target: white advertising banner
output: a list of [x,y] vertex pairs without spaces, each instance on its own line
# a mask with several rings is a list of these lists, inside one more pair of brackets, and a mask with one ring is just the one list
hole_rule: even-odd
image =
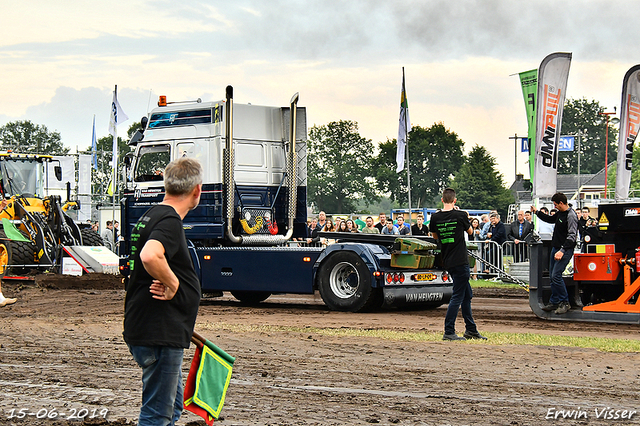
[[[48,185],[48,189],[66,189],[66,183],[69,181],[73,190],[76,184],[75,171],[75,162],[73,156],[53,156],[54,161],[47,163]],[[62,167],[62,180],[58,181],[55,176],[54,167],[58,165]]]
[[87,195],[91,194],[91,164],[92,156],[87,154],[79,155],[78,168],[78,195]]
[[566,92],[567,83],[572,53],[553,53],[546,57],[542,62],[538,71],[537,107],[536,118],[535,163],[533,181],[533,198],[550,197],[556,192],[556,186],[558,159],[558,144],[561,131],[562,115]]
[[617,169],[615,191],[615,199],[624,199],[628,198],[632,170],[632,162],[633,148],[640,126],[640,65],[636,65],[627,71],[623,80],[620,123],[620,129],[617,162]]
[[91,195],[78,195],[78,199],[80,203],[80,209],[77,214],[78,221],[83,222],[87,222],[91,220]]

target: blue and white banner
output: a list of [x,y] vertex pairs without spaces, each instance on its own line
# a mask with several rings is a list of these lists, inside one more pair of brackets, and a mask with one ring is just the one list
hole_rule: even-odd
[[563,136],[559,138],[558,149],[558,151],[574,151],[575,136]]
[[[561,136],[559,142],[558,147],[558,151],[574,151],[575,141],[575,136]],[[529,152],[529,142],[528,138],[521,138],[521,153]]]

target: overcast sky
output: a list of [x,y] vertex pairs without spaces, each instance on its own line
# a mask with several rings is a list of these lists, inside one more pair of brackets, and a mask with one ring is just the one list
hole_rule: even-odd
[[[300,105],[306,107],[310,127],[341,119],[357,121],[362,136],[376,143],[397,137],[402,69],[404,65],[411,123],[425,127],[440,121],[463,140],[467,151],[477,144],[485,146],[496,159],[507,183],[514,179],[514,143],[508,136],[527,134],[526,115],[517,73],[538,67],[545,55],[560,51],[573,53],[567,97],[595,99],[610,110],[620,106],[622,79],[627,69],[640,62],[635,1],[514,0],[295,1],[273,0],[198,1],[182,2],[157,0],[67,1],[44,0],[19,2],[0,0],[0,125],[13,120],[29,120],[60,132],[65,145],[83,150],[90,146],[94,113],[98,137],[107,136],[112,90],[117,83],[120,103],[130,120],[118,128],[121,135],[152,108],[161,94],[174,101],[201,98],[205,101],[223,99],[226,85],[234,85],[234,102],[285,106],[296,91],[300,93]],[[524,154],[519,154],[518,172],[528,177]]]

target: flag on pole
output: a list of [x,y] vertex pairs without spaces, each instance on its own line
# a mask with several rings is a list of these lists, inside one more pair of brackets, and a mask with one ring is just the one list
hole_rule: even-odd
[[403,69],[401,99],[400,105],[399,126],[397,144],[397,152],[396,156],[397,168],[396,172],[399,173],[404,169],[407,135],[411,130],[411,126],[409,117],[408,104],[406,93],[405,85],[404,66]]
[[113,99],[111,109],[109,128],[109,133],[113,136],[112,157],[112,175],[107,192],[111,196],[113,196],[116,190],[117,164],[118,151],[117,142],[117,125],[129,119],[128,117],[121,108],[117,99],[117,86],[116,86],[113,93]]
[[544,58],[538,71],[535,148],[535,163],[533,179],[533,198],[550,197],[556,192],[558,159],[558,144],[561,133],[562,116],[566,92],[567,83],[572,53],[553,53]]
[[94,114],[93,121],[92,142],[92,160],[91,160],[93,168],[96,170],[98,169],[97,154],[97,144],[95,126],[95,116]]
[[184,408],[203,418],[208,425],[212,425],[214,420],[218,418],[223,406],[226,394],[231,379],[232,369],[235,358],[225,352],[210,341],[205,339],[202,345],[198,344],[190,368],[184,390]]
[[639,131],[640,125],[640,65],[636,65],[627,71],[623,79],[619,143],[618,148],[615,199],[628,199],[632,170],[632,160],[634,143]]
[[528,136],[527,140],[528,144],[529,160],[530,178],[531,180],[534,174],[535,154],[535,147],[536,115],[536,109],[537,81],[538,69],[527,71],[519,74],[522,88],[527,116],[528,130]]

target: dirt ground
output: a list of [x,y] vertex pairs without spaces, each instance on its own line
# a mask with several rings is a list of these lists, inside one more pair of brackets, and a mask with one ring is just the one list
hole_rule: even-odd
[[[441,332],[446,306],[433,310],[399,310],[360,314],[330,312],[317,296],[277,295],[257,307],[245,307],[226,294],[221,298],[202,300],[196,330],[237,358],[220,425],[441,425],[640,424],[640,353],[603,353],[592,349],[443,342],[402,342],[363,337],[330,337],[311,332],[245,331],[245,325],[268,325],[325,328],[357,328]],[[84,424],[135,425],[141,393],[140,370],[134,363],[121,336],[124,292],[118,278],[95,275],[81,278],[38,276],[35,283],[3,283],[4,295],[19,298],[16,304],[0,309],[0,425],[62,425],[82,423],[67,419],[74,413],[87,417]],[[639,339],[639,326],[607,324],[561,323],[538,320],[530,310],[524,291],[477,290],[473,303],[474,313],[481,332],[527,332],[573,336],[613,337]],[[193,414],[184,412],[180,425],[204,424]],[[186,376],[194,348],[185,351],[184,372]],[[37,415],[53,414],[57,419],[37,419]],[[20,410],[34,414],[19,419]],[[617,415],[631,418],[605,419]],[[465,329],[460,320],[457,331]]]

